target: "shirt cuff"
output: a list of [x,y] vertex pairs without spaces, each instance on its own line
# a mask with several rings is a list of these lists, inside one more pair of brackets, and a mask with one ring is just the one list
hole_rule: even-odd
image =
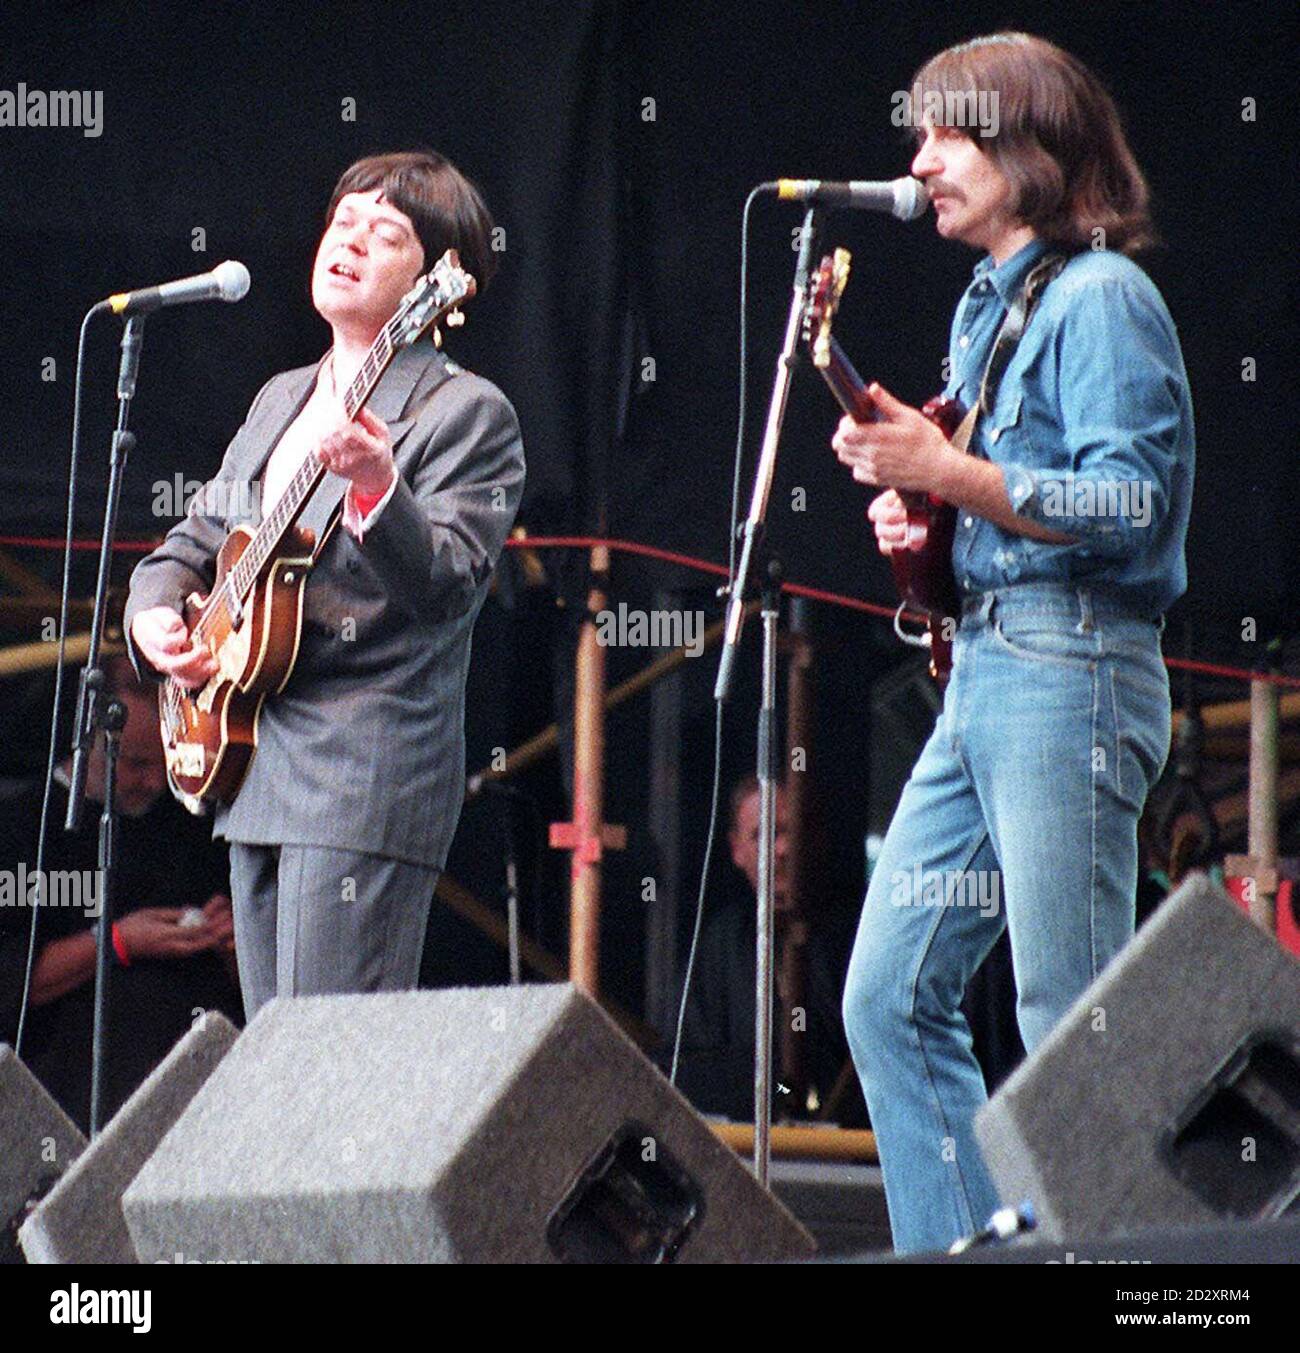
[[358,542],[362,541],[366,532],[391,498],[397,486],[398,476],[395,472],[387,491],[378,496],[360,493],[350,484],[345,496],[342,522]]
[[1036,503],[1038,486],[1035,474],[1024,466],[1013,464],[1002,464],[1000,467],[1003,472],[1007,493],[1012,509],[1017,515],[1037,520]]

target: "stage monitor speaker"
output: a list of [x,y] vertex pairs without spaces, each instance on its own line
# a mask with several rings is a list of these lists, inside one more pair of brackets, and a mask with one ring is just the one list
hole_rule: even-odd
[[826,1261],[913,1266],[956,1265],[1099,1265],[1179,1264],[1290,1265],[1300,1263],[1300,1217],[1253,1223],[1224,1222],[1198,1227],[1170,1227],[1139,1230],[1095,1240],[1077,1237],[1062,1241],[1047,1241],[1030,1233],[1005,1242],[984,1244],[954,1255],[942,1252],[896,1255],[890,1252],[869,1251],[848,1257],[840,1256]]
[[22,1225],[17,1238],[29,1263],[134,1263],[138,1261],[121,1211],[122,1193],[239,1035],[234,1025],[217,1011],[203,1014],[124,1104],[103,1131],[87,1147]]
[[16,1055],[10,1046],[0,1043],[0,1223],[5,1228],[0,1236],[0,1262],[21,1263],[16,1239],[19,1226],[35,1200],[49,1191],[87,1145],[83,1134]]
[[549,985],[280,999],[261,1009],[123,1195],[123,1212],[139,1258],[149,1263],[183,1253],[187,1260],[227,1262],[646,1262],[769,1261],[807,1257],[813,1240],[595,1004],[571,987]]
[[1177,889],[1074,1005],[1059,1025],[976,1116],[975,1133],[1000,1195],[1006,1204],[1032,1202],[1041,1238],[1061,1242],[1073,1237],[1099,1238],[1150,1227],[1267,1220],[1300,1213],[1300,964],[1246,917],[1222,891],[1199,874]]

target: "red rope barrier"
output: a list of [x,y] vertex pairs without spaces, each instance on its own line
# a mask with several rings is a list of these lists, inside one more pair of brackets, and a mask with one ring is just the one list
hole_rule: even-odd
[[[723,565],[642,543],[612,538],[581,536],[539,536],[514,538],[506,542],[508,548],[525,549],[577,548],[585,549],[604,547],[617,552],[646,557],[715,576],[727,578],[729,569]],[[1300,691],[1300,678],[1268,672],[1254,672],[1219,664],[1165,656],[1166,667],[1246,682],[1260,681]],[[850,596],[791,582],[782,583],[783,592],[847,609],[891,619],[897,609]],[[61,539],[23,536],[0,536],[0,547],[52,549],[63,549]],[[115,550],[125,553],[147,553],[156,548],[158,541],[125,540],[116,542]],[[75,538],[73,550],[97,550],[101,542],[92,538]]]
[[1168,657],[1163,658],[1167,667],[1204,674],[1251,682],[1258,681],[1287,688],[1300,689],[1300,679],[1282,674],[1263,672],[1248,672],[1244,670],[1197,660]]
[[[636,542],[602,538],[566,537],[527,537],[508,540],[507,545],[513,548],[588,548],[603,546],[616,551],[652,558],[725,578],[729,574],[726,566]],[[882,605],[796,583],[782,583],[782,592],[892,619],[897,608]]]
[[[0,547],[27,548],[54,550],[62,550],[64,543],[63,539],[17,536],[0,536]],[[127,553],[150,553],[161,541],[128,540],[124,541],[118,540],[114,546],[115,551]],[[96,538],[73,538],[72,549],[78,551],[99,550],[101,542]]]

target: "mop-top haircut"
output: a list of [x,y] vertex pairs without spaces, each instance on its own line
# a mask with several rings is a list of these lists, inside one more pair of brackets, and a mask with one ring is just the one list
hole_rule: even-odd
[[494,223],[478,187],[444,157],[430,150],[373,155],[353,163],[343,174],[335,188],[326,213],[326,225],[332,221],[340,199],[348,193],[367,193],[380,188],[386,200],[411,219],[425,254],[423,267],[426,273],[449,247],[459,250],[461,265],[475,277],[480,293],[497,270],[491,240]]

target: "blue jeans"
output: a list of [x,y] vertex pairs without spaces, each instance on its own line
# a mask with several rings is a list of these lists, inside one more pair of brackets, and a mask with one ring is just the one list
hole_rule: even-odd
[[1022,1040],[1030,1053],[1134,932],[1138,816],[1168,754],[1171,704],[1156,622],[1127,617],[1095,592],[1030,583],[968,598],[954,643],[954,667],[939,720],[905,787],[868,888],[843,998],[846,1030],[877,1138],[895,1247],[900,1252],[938,1250],[983,1225],[1000,1203],[973,1138],[973,1118],[987,1094],[960,1004],[967,983],[1005,927],[1009,925]]

